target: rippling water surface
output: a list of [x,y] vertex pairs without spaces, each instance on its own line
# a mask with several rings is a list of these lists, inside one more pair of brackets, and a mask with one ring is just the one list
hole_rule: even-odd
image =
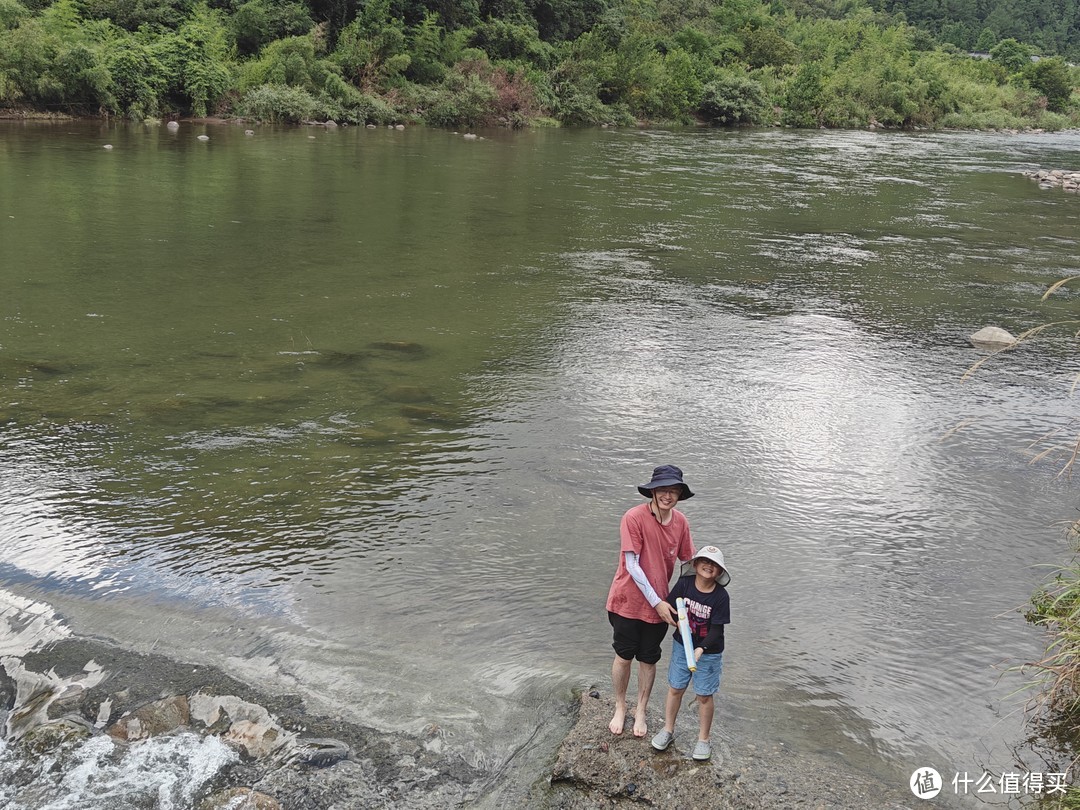
[[607,684],[612,652],[603,604],[618,552],[617,522],[656,463],[679,463],[698,496],[684,506],[698,543],[720,543],[732,568],[733,617],[717,731],[836,755],[899,785],[926,763],[944,771],[1006,770],[1023,731],[1014,665],[1038,656],[1042,639],[1017,612],[1052,565],[1069,556],[1061,525],[1075,517],[1075,482],[1057,475],[1065,456],[1029,463],[1046,444],[1072,435],[1074,348],[1066,328],[987,362],[966,382],[962,374],[983,356],[965,337],[988,323],[1019,331],[1073,315],[1076,295],[1067,289],[1042,304],[1043,290],[1076,270],[1080,199],[1035,188],[1021,170],[1072,165],[1078,135],[604,131],[498,134],[476,142],[433,130],[261,130],[252,138],[231,127],[167,131],[65,124],[0,128],[0,588],[54,606],[71,630],[222,667],[267,687],[300,691],[317,707],[378,726],[417,730],[434,721],[470,760],[498,771],[517,750],[530,765],[498,783],[507,802],[540,773],[566,721],[562,709],[574,688]]

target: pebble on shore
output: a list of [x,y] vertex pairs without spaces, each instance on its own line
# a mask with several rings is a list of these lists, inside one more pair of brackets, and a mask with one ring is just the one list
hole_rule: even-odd
[[1076,193],[1080,190],[1080,171],[1074,171],[1058,169],[1049,170],[1045,169],[1025,171],[1024,175],[1038,182],[1040,188],[1048,189],[1053,188],[1060,188],[1065,191]]

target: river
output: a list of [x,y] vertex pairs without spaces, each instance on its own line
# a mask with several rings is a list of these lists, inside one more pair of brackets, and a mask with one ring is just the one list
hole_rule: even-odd
[[921,765],[943,772],[1007,772],[1024,733],[1022,677],[1011,668],[1039,657],[1045,640],[1020,614],[1032,591],[1072,554],[1063,527],[1076,517],[1076,489],[1060,452],[1032,464],[1043,445],[1075,438],[1073,326],[1054,329],[964,375],[983,356],[965,338],[988,323],[1020,331],[1074,316],[1076,294],[1067,287],[1041,303],[1046,287],[1077,270],[1080,198],[1038,188],[1022,170],[1075,167],[1080,134],[623,130],[492,132],[474,141],[437,129],[262,128],[184,123],[177,132],[144,125],[0,122],[0,593],[52,609],[66,631],[223,668],[266,689],[299,692],[314,708],[381,728],[418,732],[434,722],[468,761],[499,774],[494,801],[512,803],[549,763],[575,689],[608,686],[612,652],[603,601],[617,560],[619,518],[657,463],[677,463],[698,495],[684,505],[697,543],[720,544],[730,566],[732,612],[716,732],[826,754],[899,786]]

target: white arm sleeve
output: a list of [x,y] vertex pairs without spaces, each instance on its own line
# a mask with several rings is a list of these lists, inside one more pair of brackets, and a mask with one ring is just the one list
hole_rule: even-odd
[[646,577],[639,563],[639,555],[627,550],[624,555],[627,570],[633,580],[637,585],[650,606],[655,607],[661,600]]

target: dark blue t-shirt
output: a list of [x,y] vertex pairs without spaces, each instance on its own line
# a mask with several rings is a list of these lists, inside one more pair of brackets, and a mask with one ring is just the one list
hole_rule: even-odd
[[[679,577],[665,601],[675,608],[677,598],[682,597],[686,601],[687,613],[694,647],[702,647],[705,654],[715,654],[724,651],[724,625],[730,623],[729,595],[724,587],[717,584],[711,592],[705,593],[695,588],[695,574]],[[674,634],[676,642],[682,643],[681,635],[677,627]]]

